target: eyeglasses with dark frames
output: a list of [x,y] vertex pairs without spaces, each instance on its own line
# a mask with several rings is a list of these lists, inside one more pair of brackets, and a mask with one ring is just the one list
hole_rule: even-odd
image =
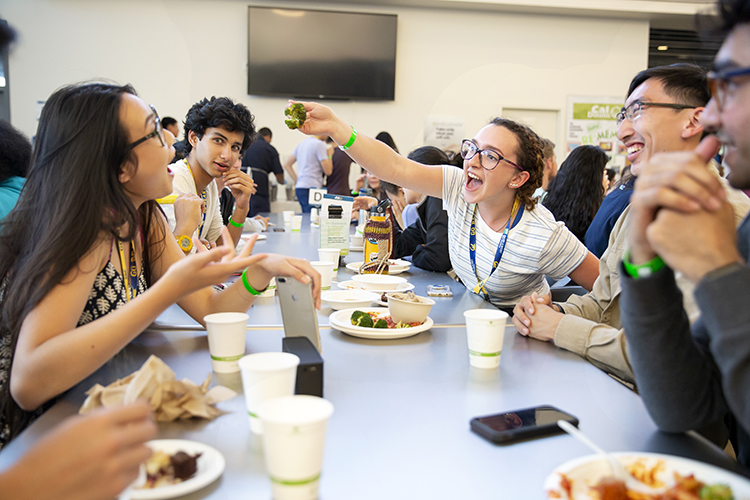
[[[495,150],[489,149],[480,149],[476,143],[472,140],[466,139],[461,142],[460,154],[463,159],[469,161],[477,154],[479,154],[480,166],[486,170],[493,170],[502,161],[506,162],[522,171],[525,170],[515,163],[505,158]],[[484,164],[487,161],[488,165]]]
[[616,116],[618,128],[626,118],[630,121],[632,121],[640,116],[642,108],[651,106],[681,110],[686,109],[693,109],[697,107],[695,106],[671,103],[659,103],[640,101],[635,101],[626,107],[621,108],[621,110]]
[[165,145],[164,133],[159,116],[153,105],[148,105],[154,114],[155,129],[150,133],[139,139],[133,142],[128,145],[128,149],[132,149],[155,136],[159,138],[160,143],[162,147]]
[[744,68],[734,68],[721,71],[712,71],[708,73],[708,79],[711,93],[716,102],[719,111],[722,111],[724,106],[727,93],[727,89],[733,78],[750,75],[750,67],[746,67]]

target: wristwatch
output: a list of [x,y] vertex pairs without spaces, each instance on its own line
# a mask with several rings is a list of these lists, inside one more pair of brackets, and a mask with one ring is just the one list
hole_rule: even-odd
[[193,243],[190,237],[183,235],[179,235],[181,236],[176,236],[176,241],[177,239],[178,244],[183,251],[183,252],[187,254],[191,251],[193,247]]

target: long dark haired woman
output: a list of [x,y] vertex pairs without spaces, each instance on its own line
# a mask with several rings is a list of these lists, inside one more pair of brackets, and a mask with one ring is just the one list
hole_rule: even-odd
[[[229,233],[224,230],[224,245],[186,258],[173,237],[154,200],[172,192],[172,175],[167,165],[174,154],[172,134],[163,131],[156,111],[138,98],[131,87],[95,83],[65,87],[53,93],[43,108],[27,180],[16,207],[4,221],[0,246],[0,445],[15,437],[49,401],[93,373],[147,327],[165,308],[176,302],[200,323],[208,312],[248,310],[255,298],[253,291],[263,289],[274,274],[289,274],[305,282],[313,275],[316,294],[319,289],[319,275],[304,261],[266,254],[250,256],[252,242],[236,257]],[[222,292],[210,286],[246,267],[247,286],[240,280]]]
[[601,204],[605,193],[603,182],[606,164],[609,159],[605,152],[595,146],[579,146],[573,150],[562,164],[557,174],[548,185],[548,193],[542,204],[551,211],[557,221],[562,221],[579,240],[583,243],[586,232]]

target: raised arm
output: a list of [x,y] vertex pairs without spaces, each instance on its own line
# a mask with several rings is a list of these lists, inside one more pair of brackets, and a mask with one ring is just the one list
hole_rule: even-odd
[[[442,198],[442,191],[443,176],[441,166],[429,166],[417,163],[401,156],[385,144],[359,133],[347,151],[350,157],[361,166],[379,178],[438,198]],[[307,113],[307,120],[299,130],[308,135],[328,135],[340,146],[345,146],[350,142],[353,134],[353,128],[340,119],[330,108],[316,103],[303,102]]]

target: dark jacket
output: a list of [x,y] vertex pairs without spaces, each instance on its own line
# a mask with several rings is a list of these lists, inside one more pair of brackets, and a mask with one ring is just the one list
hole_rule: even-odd
[[418,220],[402,232],[396,235],[393,256],[395,258],[412,255],[412,263],[416,266],[426,270],[438,272],[446,272],[452,268],[448,250],[448,217],[446,212],[442,207],[442,200],[429,196],[424,198],[417,208]]

